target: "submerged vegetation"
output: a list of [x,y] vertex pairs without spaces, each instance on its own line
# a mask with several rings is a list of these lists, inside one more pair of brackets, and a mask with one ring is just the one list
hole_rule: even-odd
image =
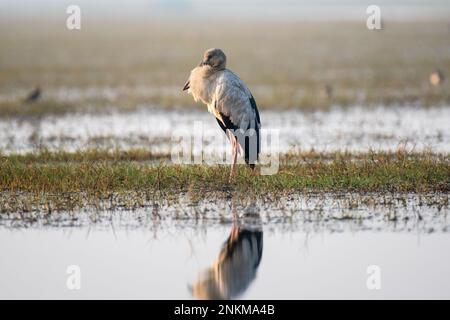
[[[229,166],[183,165],[176,165],[164,160],[169,158],[164,155],[154,155],[142,150],[118,151],[112,152],[92,150],[74,153],[61,152],[2,156],[0,162],[0,201],[3,213],[14,210],[16,197],[26,195],[30,209],[43,203],[63,210],[76,206],[83,206],[83,200],[98,201],[117,196],[125,202],[128,194],[138,194],[141,198],[137,204],[153,199],[166,199],[175,198],[181,194],[186,194],[194,201],[207,198],[215,199],[236,196],[243,198],[260,199],[270,196],[276,198],[294,193],[323,192],[355,192],[363,194],[368,192],[389,193],[395,192],[432,193],[450,193],[450,161],[449,156],[420,153],[419,154],[400,152],[393,153],[373,152],[365,154],[335,153],[322,154],[313,152],[286,155],[282,157],[278,174],[264,176],[259,174],[259,167],[255,172],[241,165],[235,184],[228,183]],[[158,160],[156,164],[149,160]]]

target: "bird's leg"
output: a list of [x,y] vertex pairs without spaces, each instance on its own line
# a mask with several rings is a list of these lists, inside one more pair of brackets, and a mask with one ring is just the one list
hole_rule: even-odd
[[239,228],[237,224],[237,223],[234,222],[232,226],[231,235],[230,233],[230,238],[233,240],[237,239],[237,238],[239,234]]
[[236,227],[237,229],[238,225],[238,216],[235,204],[235,198],[233,198],[232,197],[231,202],[232,220],[233,228]]
[[232,161],[229,179],[230,184],[234,179],[236,175],[237,169],[236,165],[238,148],[237,147],[237,142],[236,137],[232,134],[230,134],[230,139],[232,146]]
[[230,236],[231,240],[236,240],[239,234],[238,216],[235,204],[235,202],[234,198],[232,198],[231,203],[231,210],[233,215],[232,222],[232,228]]

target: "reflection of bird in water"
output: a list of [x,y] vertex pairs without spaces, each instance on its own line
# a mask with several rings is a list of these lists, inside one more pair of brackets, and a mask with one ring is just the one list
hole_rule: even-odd
[[196,298],[203,299],[231,299],[236,297],[243,293],[249,286],[256,276],[257,269],[261,261],[263,246],[263,233],[260,223],[256,226],[240,226],[234,225],[228,238],[224,244],[220,252],[218,257],[209,268],[200,274],[199,278],[192,288],[192,293]]
[[434,70],[430,75],[429,79],[430,83],[434,86],[438,86],[442,84],[444,80],[444,75],[442,71],[440,70]]
[[32,103],[38,101],[41,96],[42,92],[40,88],[40,87],[37,86],[33,91],[29,93],[29,94],[25,100],[26,103]]

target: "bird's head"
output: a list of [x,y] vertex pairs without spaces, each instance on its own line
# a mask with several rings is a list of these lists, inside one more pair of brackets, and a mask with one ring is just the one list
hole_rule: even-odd
[[222,50],[217,48],[213,48],[205,51],[202,61],[200,62],[200,66],[209,66],[214,69],[218,70],[222,70],[226,68],[226,56]]

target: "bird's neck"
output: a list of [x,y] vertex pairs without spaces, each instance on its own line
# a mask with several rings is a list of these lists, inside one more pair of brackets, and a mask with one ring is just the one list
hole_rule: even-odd
[[225,68],[223,67],[213,67],[206,65],[201,68],[202,74],[203,77],[207,78],[217,74],[217,73],[225,70]]

